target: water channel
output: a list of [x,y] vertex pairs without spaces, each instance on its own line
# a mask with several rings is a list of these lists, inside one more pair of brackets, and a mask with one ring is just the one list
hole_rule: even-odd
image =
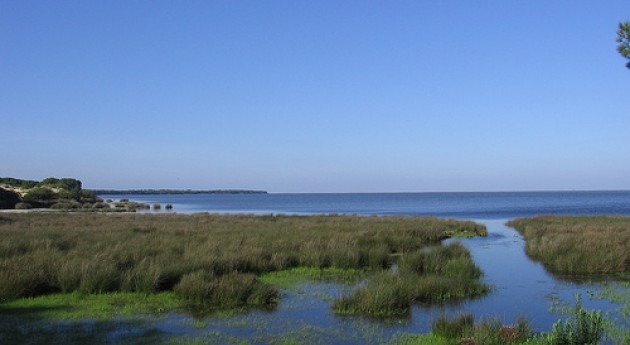
[[497,318],[507,324],[514,323],[518,317],[525,317],[537,331],[549,331],[552,324],[564,316],[549,309],[557,302],[573,305],[576,294],[580,294],[585,307],[612,311],[616,306],[607,301],[594,298],[602,283],[576,282],[556,278],[547,272],[542,265],[529,259],[524,252],[524,241],[519,233],[505,225],[506,220],[477,220],[488,227],[489,236],[466,239],[455,239],[447,241],[461,241],[471,252],[475,261],[485,273],[484,280],[492,286],[492,292],[485,297],[456,304],[436,306],[415,306],[409,319],[385,322],[357,316],[350,317],[334,315],[331,308],[332,300],[353,287],[337,283],[307,282],[299,284],[294,288],[282,291],[280,303],[274,311],[253,311],[225,317],[210,316],[203,318],[194,318],[188,315],[174,314],[156,321],[156,327],[171,334],[206,340],[218,343],[231,343],[243,340],[255,344],[273,343],[280,339],[294,339],[299,343],[326,344],[334,343],[355,344],[383,344],[403,333],[426,333],[430,331],[432,321],[441,314],[454,315],[464,312],[471,312],[476,319]]

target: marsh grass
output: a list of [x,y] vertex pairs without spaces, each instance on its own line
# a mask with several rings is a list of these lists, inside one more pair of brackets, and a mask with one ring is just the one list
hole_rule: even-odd
[[275,304],[277,297],[277,290],[268,284],[261,282],[252,274],[231,273],[216,277],[207,272],[200,270],[183,276],[181,280],[175,287],[175,293],[195,305],[199,305],[216,307],[222,309],[228,309],[249,306],[271,306]]
[[368,277],[370,272],[366,270],[354,269],[343,269],[332,267],[326,268],[304,267],[297,267],[286,270],[270,272],[264,274],[259,277],[260,281],[264,282],[273,286],[285,289],[293,289],[296,284],[307,281],[325,281],[340,282],[350,284],[358,282],[360,279]]
[[558,216],[542,216],[533,218],[524,218],[512,220],[508,224],[518,230],[524,237],[526,241],[525,249],[528,255],[532,258],[543,263],[550,272],[562,276],[580,276],[588,278],[608,277],[612,276],[626,281],[630,280],[630,217],[612,216],[582,216],[578,217]]
[[446,246],[438,245],[429,247],[403,255],[399,260],[397,271],[382,271],[370,277],[365,285],[357,289],[351,294],[337,299],[334,304],[334,309],[340,314],[364,314],[381,317],[407,317],[413,303],[428,304],[450,302],[483,295],[489,291],[489,287],[478,280],[482,274],[481,270],[475,265],[468,251],[460,243],[456,242]]
[[[389,278],[389,268],[398,258],[416,255],[428,246],[440,248],[440,240],[461,232],[483,234],[486,228],[472,222],[413,217],[307,216],[258,216],[236,215],[175,215],[51,213],[47,214],[17,214],[3,215],[0,224],[0,302],[55,293],[107,294],[117,292],[156,294],[173,291],[183,301],[220,309],[242,306],[273,306],[277,301],[277,289],[258,277],[267,273],[308,267],[323,272],[333,269],[350,272],[375,272],[368,285],[380,286],[390,279],[400,282],[393,285],[398,290],[390,296],[404,309],[416,296],[409,297],[406,286],[418,282],[401,279],[402,274]],[[469,264],[447,263],[440,267],[427,265],[413,275],[415,280],[426,275],[429,282],[479,275],[464,272],[456,266]],[[450,280],[451,290],[443,285],[439,300],[462,296],[459,285]],[[449,249],[458,253],[455,258],[461,258],[461,249]],[[423,283],[433,290],[435,283]]]

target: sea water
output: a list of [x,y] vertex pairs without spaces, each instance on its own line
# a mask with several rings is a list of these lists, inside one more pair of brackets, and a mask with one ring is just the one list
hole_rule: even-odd
[[585,192],[482,192],[460,193],[402,193],[292,194],[162,194],[140,195],[102,195],[102,197],[115,199],[126,198],[136,201],[148,203],[172,204],[174,212],[188,213],[201,212],[224,213],[279,214],[349,214],[372,215],[416,215],[466,219],[507,219],[545,214],[570,215],[630,215],[630,191],[589,191]]

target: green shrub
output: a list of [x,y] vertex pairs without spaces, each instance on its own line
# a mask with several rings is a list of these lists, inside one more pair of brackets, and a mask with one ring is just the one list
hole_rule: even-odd
[[100,202],[104,201],[100,198],[97,198],[95,193],[93,191],[84,189],[82,190],[81,191],[80,200],[85,203],[89,203]]
[[26,202],[36,207],[47,207],[54,203],[55,199],[57,198],[57,194],[51,189],[46,187],[38,187],[32,189],[25,194],[23,198],[24,202]]
[[38,184],[38,188],[55,188],[59,190],[58,197],[62,199],[70,199],[80,201],[82,194],[82,185],[81,181],[71,178],[63,178],[59,179],[57,178],[51,177],[45,179]]
[[587,311],[582,307],[580,298],[578,296],[574,311],[571,319],[564,322],[560,320],[554,324],[550,333],[544,337],[550,345],[591,345],[598,344],[604,333],[604,321],[600,311]]
[[38,183],[37,181],[29,180],[24,180],[15,178],[7,177],[0,177],[0,184],[4,184],[9,186],[28,189],[35,187]]

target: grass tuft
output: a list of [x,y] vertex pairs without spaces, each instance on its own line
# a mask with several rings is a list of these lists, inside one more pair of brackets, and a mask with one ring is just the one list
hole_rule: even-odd
[[456,242],[447,246],[431,246],[418,251],[406,254],[399,259],[397,272],[383,271],[370,277],[364,286],[360,287],[350,295],[339,298],[334,304],[334,309],[340,314],[364,314],[380,317],[407,317],[412,303],[438,303],[480,296],[488,292],[490,288],[479,281],[481,270],[476,266],[467,250],[460,243]]

